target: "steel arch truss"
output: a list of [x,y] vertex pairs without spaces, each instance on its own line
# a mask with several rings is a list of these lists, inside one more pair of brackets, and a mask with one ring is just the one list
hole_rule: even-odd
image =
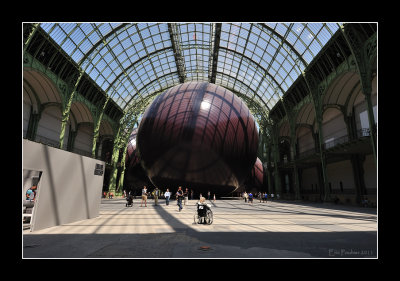
[[227,88],[241,96],[261,122],[268,122],[268,113],[283,96],[287,90],[338,29],[340,25],[332,23],[155,23],[43,23],[39,25],[79,66],[126,114],[133,110],[137,116],[157,94],[171,87],[186,81],[208,81]]

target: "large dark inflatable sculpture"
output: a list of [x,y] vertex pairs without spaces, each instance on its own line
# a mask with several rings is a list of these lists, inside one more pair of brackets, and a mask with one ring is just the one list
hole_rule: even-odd
[[152,183],[162,189],[168,188],[174,190],[179,186],[186,187],[204,195],[209,191],[218,195],[227,195],[241,185],[250,172],[255,162],[259,138],[254,119],[244,102],[230,91],[217,85],[205,82],[189,82],[174,87],[159,95],[149,107],[144,114],[138,130],[137,141],[138,156]]
[[140,195],[141,190],[145,184],[148,188],[151,185],[145,171],[140,164],[140,160],[137,154],[136,141],[137,131],[136,127],[132,132],[130,136],[128,141],[128,145],[125,160],[125,165],[126,169],[124,175],[125,175],[124,182],[124,189],[128,191],[132,191],[136,195]]
[[255,188],[256,187],[260,192],[263,187],[264,183],[264,169],[261,161],[258,157],[251,171],[251,177]]
[[264,168],[262,164],[262,161],[257,157],[256,161],[244,183],[235,191],[238,192],[245,192],[243,191],[250,192],[262,192],[266,191],[266,186],[264,182]]

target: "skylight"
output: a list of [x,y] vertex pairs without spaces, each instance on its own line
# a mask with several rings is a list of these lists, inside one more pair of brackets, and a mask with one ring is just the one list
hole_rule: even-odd
[[[180,83],[181,76],[185,81],[209,81],[215,56],[218,60],[215,74],[215,83],[245,95],[271,109],[339,28],[339,23],[222,23],[219,44],[215,46],[215,23],[203,23],[174,23],[173,29],[166,23],[44,23],[40,25],[61,48],[123,109],[139,99],[165,90]],[[213,58],[214,50],[218,52]],[[171,35],[176,39],[172,42]],[[182,56],[182,61],[176,58]]]

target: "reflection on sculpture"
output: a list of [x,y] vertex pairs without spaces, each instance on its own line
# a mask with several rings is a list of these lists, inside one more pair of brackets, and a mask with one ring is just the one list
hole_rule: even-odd
[[241,193],[246,191],[247,192],[257,193],[258,192],[262,192],[266,191],[266,185],[264,181],[264,168],[260,159],[257,157],[256,161],[253,166],[250,172],[244,182],[236,191]]
[[251,179],[254,185],[257,189],[261,190],[264,185],[264,169],[261,161],[257,156],[256,162],[253,167],[251,171]]

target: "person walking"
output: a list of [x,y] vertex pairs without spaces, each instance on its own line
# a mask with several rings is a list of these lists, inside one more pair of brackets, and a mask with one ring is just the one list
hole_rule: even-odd
[[147,207],[147,188],[145,185],[144,188],[142,190],[142,199],[140,208],[141,207],[142,207],[143,202],[145,203],[145,207]]
[[180,187],[179,185],[178,190],[176,193],[177,200],[177,204],[179,207],[179,213],[182,209],[182,205],[183,193],[181,185]]
[[253,205],[253,194],[250,192],[248,196],[249,196],[249,203],[252,203]]
[[266,202],[267,204],[267,200],[268,196],[267,191],[264,195],[265,204]]
[[166,205],[170,205],[169,204],[170,195],[171,195],[168,188],[167,189],[164,195],[166,200]]
[[213,202],[217,201],[216,200],[216,197],[214,192],[213,198]]
[[192,188],[191,191],[191,200],[193,200],[194,192]]
[[189,191],[187,187],[184,192],[184,205],[186,206],[188,202],[188,197]]
[[156,187],[154,191],[154,194],[155,206],[159,205],[158,204],[158,199],[160,192],[158,188]]
[[245,190],[244,195],[245,203],[247,203],[248,197],[248,195],[246,191]]
[[206,199],[210,200],[210,191],[208,191],[208,198]]

